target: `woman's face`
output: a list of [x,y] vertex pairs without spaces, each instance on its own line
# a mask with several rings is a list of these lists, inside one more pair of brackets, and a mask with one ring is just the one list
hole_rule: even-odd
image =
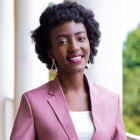
[[71,22],[65,22],[64,24],[58,25],[52,28],[50,36],[51,36],[52,49],[50,49],[48,50],[48,54],[51,59],[54,58],[56,62],[57,60],[58,73],[61,72],[70,73],[83,72],[86,65],[88,61],[90,53],[90,47],[86,29],[83,23],[77,23],[73,21],[69,21]]

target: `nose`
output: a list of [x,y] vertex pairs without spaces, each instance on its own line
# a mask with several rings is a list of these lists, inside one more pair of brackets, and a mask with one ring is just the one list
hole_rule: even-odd
[[72,39],[74,40],[71,40],[68,50],[71,52],[78,52],[80,48],[79,44],[75,41],[77,40]]

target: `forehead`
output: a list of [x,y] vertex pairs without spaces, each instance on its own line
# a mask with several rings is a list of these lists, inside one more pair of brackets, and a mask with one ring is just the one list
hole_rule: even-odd
[[52,28],[51,30],[51,34],[52,38],[54,36],[56,36],[60,34],[75,34],[77,32],[84,31],[86,34],[86,29],[83,23],[77,23],[73,21],[69,21],[67,22],[66,22],[63,24],[58,25]]

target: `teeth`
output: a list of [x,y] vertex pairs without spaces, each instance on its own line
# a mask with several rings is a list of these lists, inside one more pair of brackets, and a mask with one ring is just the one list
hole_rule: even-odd
[[70,58],[70,60],[77,60],[82,58],[83,57],[80,56],[76,57]]

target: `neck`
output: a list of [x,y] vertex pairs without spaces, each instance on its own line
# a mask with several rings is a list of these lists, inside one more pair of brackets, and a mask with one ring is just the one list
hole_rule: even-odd
[[78,72],[80,73],[72,74],[68,74],[70,75],[63,73],[58,73],[58,76],[64,93],[65,94],[70,92],[71,93],[80,93],[82,90],[82,92],[86,92],[84,81],[84,76],[83,72]]

